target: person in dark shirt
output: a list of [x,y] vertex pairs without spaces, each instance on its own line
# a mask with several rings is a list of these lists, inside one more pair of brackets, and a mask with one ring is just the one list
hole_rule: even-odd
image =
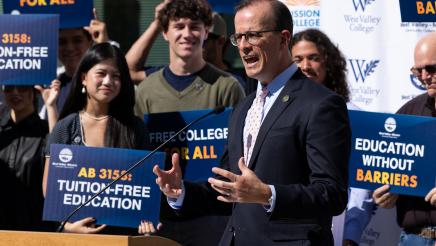
[[48,126],[46,121],[40,119],[36,111],[36,99],[37,91],[31,86],[25,86],[3,85],[2,90],[5,96],[5,102],[8,109],[1,114],[0,121],[0,192],[2,197],[2,201],[0,207],[0,229],[5,230],[29,230],[42,231],[49,230],[48,224],[42,221],[43,200],[41,183],[43,171],[43,160],[42,151],[45,144],[45,138],[48,131]]
[[[393,194],[389,192],[389,185],[384,185],[374,191],[373,196],[375,202],[383,208],[393,208],[396,204],[397,212],[397,222],[402,229],[399,246],[413,245],[436,245],[436,187],[429,191],[425,198],[419,197]],[[436,31],[421,38],[415,47],[414,54],[414,65],[411,69],[412,74],[426,87],[427,92],[414,98],[401,107],[397,112],[398,114],[417,115],[423,116],[436,117],[436,105],[435,101],[436,95]]]

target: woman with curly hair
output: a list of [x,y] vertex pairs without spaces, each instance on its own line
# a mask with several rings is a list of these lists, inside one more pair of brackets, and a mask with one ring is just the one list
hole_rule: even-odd
[[300,68],[307,77],[315,81],[324,85],[328,88],[343,96],[347,103],[349,100],[349,90],[346,78],[346,60],[336,45],[334,45],[328,37],[322,31],[315,29],[308,29],[294,35],[292,42],[292,56],[294,61]]

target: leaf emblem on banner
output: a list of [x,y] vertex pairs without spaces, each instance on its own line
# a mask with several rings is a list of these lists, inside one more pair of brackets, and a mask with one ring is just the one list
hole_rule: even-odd
[[364,71],[365,77],[369,76],[370,74],[374,72],[374,70],[377,66],[379,62],[379,60],[372,60],[371,62],[367,63]]
[[375,1],[376,0],[365,0],[365,5],[368,5]]

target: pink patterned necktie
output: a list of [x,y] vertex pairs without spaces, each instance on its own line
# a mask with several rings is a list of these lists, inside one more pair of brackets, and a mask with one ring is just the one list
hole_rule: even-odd
[[247,136],[244,142],[244,155],[245,163],[248,167],[252,152],[260,127],[263,115],[263,108],[265,101],[265,99],[269,91],[265,85],[257,96],[253,102],[253,103],[247,114],[246,136]]

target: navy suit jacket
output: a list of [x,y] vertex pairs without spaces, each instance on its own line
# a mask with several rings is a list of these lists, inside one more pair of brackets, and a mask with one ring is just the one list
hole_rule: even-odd
[[[216,200],[217,193],[207,184],[196,184],[185,182],[186,194],[181,212],[207,211],[212,212],[222,209],[231,209],[231,217],[221,239],[220,245],[274,245],[278,243],[282,245],[332,245],[331,221],[332,216],[340,214],[345,208],[347,201],[347,178],[351,136],[346,105],[341,96],[308,79],[298,70],[287,83],[263,121],[256,140],[249,166],[264,183],[274,185],[276,192],[276,203],[272,213],[267,213],[263,205],[255,204],[237,203],[229,205]],[[239,175],[238,160],[243,154],[243,131],[246,115],[256,95],[251,94],[234,109],[229,123],[228,146],[227,144],[228,156],[221,166]]]

